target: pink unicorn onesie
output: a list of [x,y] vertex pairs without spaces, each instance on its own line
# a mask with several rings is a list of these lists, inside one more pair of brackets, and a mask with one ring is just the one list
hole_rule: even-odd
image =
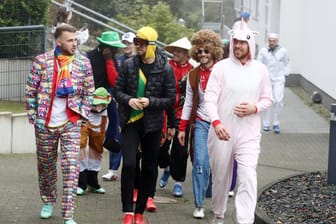
[[243,21],[240,28],[232,31],[230,42],[230,57],[217,62],[214,66],[209,79],[205,95],[205,108],[211,120],[211,126],[208,137],[208,150],[213,184],[212,207],[214,215],[213,223],[224,223],[224,215],[227,208],[228,195],[230,189],[234,159],[238,164],[238,169],[237,173],[238,179],[237,191],[235,199],[236,215],[237,223],[242,224],[250,224],[254,223],[254,215],[257,198],[257,175],[256,170],[260,149],[260,140],[261,140],[259,112],[266,110],[272,103],[272,88],[267,68],[261,63],[253,58],[255,47],[254,33],[247,28],[246,24]]

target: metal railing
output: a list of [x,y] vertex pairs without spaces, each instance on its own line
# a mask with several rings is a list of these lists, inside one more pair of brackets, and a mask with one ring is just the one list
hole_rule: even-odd
[[34,26],[22,26],[4,27],[0,27],[0,100],[15,101],[23,102],[24,98],[24,88],[27,77],[29,71],[34,57],[39,54],[45,52],[46,48],[45,33],[45,27],[42,25],[38,25]]
[[[27,77],[32,65],[32,61],[35,56],[44,52],[47,50],[47,46],[50,41],[48,37],[50,33],[44,25],[37,25],[33,26],[24,26],[0,27],[0,100],[24,102],[24,89]],[[117,32],[120,34],[131,31],[132,32],[137,32],[134,29],[123,24],[112,18],[109,18],[74,1],[68,0],[67,3],[71,5],[73,13],[78,15],[106,28]],[[65,5],[54,0],[50,2],[58,6],[65,6]],[[163,47],[167,44],[157,41],[158,46]],[[112,24],[124,30],[121,30],[108,24]],[[166,55],[170,55],[167,51]]]
[[[112,18],[107,17],[103,15],[98,12],[84,6],[71,0],[66,1],[66,2],[68,6],[71,6],[71,11],[76,14],[91,21],[108,29],[111,30],[115,31],[122,35],[123,34],[127,32],[132,32],[136,33],[136,30]],[[50,2],[58,6],[65,6],[65,4],[60,3],[54,0]],[[166,44],[160,41],[157,41],[157,45],[161,47],[167,46],[166,45]],[[112,26],[108,24],[113,24],[119,27],[123,28],[123,30],[121,30],[113,26]],[[94,18],[89,15],[93,15],[99,19]]]

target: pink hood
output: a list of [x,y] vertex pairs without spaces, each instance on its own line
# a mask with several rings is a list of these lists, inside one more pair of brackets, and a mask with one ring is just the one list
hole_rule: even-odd
[[252,30],[249,29],[243,19],[240,24],[240,27],[236,29],[231,31],[230,44],[230,57],[234,59],[236,59],[233,53],[233,39],[235,39],[243,41],[247,41],[249,45],[249,56],[250,60],[254,58],[255,52],[255,35]]

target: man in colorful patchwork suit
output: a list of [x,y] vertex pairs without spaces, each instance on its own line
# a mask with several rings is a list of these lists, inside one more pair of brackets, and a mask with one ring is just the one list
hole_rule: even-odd
[[83,121],[87,120],[93,98],[94,88],[94,82],[92,74],[92,69],[89,60],[77,52],[77,45],[76,30],[72,25],[65,24],[58,27],[55,32],[56,46],[54,50],[47,52],[36,57],[29,75],[25,89],[26,107],[29,121],[35,128],[38,174],[40,193],[43,204],[40,214],[40,218],[44,219],[51,218],[53,207],[56,202],[57,194],[57,171],[56,166],[58,154],[58,142],[60,141],[61,162],[63,179],[63,193],[61,205],[63,221],[64,224],[77,224],[73,219],[74,203],[77,187],[79,171],[80,128]]

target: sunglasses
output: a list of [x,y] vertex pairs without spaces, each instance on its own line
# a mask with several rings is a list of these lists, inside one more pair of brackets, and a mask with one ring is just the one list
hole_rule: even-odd
[[205,49],[198,49],[197,52],[199,54],[206,53],[204,54],[209,54],[210,53],[209,50]]
[[134,40],[134,45],[137,46],[144,46],[148,45],[148,41],[140,38],[134,38],[133,42]]

